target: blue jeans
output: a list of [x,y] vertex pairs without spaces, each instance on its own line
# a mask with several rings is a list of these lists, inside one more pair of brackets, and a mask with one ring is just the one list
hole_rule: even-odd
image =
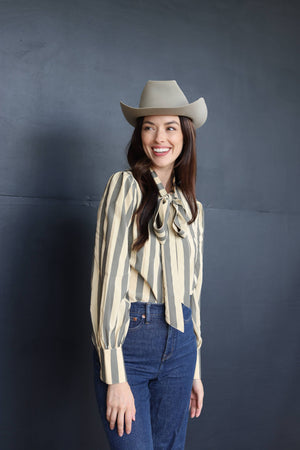
[[100,414],[111,449],[125,450],[184,450],[189,412],[189,405],[196,359],[196,338],[193,328],[190,308],[182,305],[185,324],[185,333],[180,332],[166,323],[164,305],[151,303],[135,302],[131,304],[129,329],[123,345],[123,352],[127,377],[130,386],[135,400],[136,414],[136,420],[132,422],[132,431],[128,436],[125,432],[120,438],[116,427],[111,431],[106,416],[106,400],[107,386],[99,377],[100,366],[97,352],[94,348],[94,376],[96,395]]

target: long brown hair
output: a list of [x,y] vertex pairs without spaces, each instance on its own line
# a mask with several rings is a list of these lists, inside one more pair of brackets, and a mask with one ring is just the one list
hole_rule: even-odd
[[[127,158],[134,177],[138,181],[142,194],[142,200],[140,205],[135,214],[137,218],[138,232],[138,236],[133,245],[133,250],[140,250],[149,237],[148,224],[152,217],[157,206],[158,190],[150,171],[151,161],[144,151],[142,143],[141,134],[144,116],[137,119],[135,128],[130,142],[127,149]],[[176,184],[180,187],[189,205],[192,214],[191,223],[197,218],[197,206],[195,194],[196,174],[196,135],[195,128],[191,119],[183,116],[179,116],[184,143],[182,151],[175,162],[174,167]]]

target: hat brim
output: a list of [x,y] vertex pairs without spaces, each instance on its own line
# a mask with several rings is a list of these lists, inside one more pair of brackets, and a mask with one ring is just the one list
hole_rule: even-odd
[[186,105],[177,107],[157,108],[150,107],[146,108],[134,108],[127,105],[120,101],[121,108],[125,118],[132,126],[136,126],[136,119],[139,117],[154,115],[170,115],[185,116],[189,118],[193,121],[195,128],[201,127],[205,122],[207,118],[207,107],[203,96],[194,102]]

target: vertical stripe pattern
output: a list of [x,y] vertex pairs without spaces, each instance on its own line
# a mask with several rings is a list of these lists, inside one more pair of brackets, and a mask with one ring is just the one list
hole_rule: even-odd
[[140,188],[130,170],[115,173],[109,180],[98,208],[91,282],[91,300],[90,309],[93,328],[92,340],[99,353],[101,371],[99,377],[108,384],[123,382],[127,380],[122,351],[122,345],[128,332],[130,306],[131,302],[140,301],[155,303],[165,303],[166,322],[184,332],[184,322],[182,314],[182,303],[191,308],[194,328],[197,340],[198,355],[194,378],[201,378],[200,348],[202,344],[200,328],[200,301],[203,272],[203,246],[204,216],[202,204],[198,202],[198,219],[188,226],[188,221],[191,217],[189,206],[181,190],[174,183],[173,192],[167,193],[155,172],[151,171],[158,188],[159,193],[156,211],[148,226],[149,238],[138,252],[132,250],[132,244],[138,235],[137,226],[133,216],[141,201],[142,195]]

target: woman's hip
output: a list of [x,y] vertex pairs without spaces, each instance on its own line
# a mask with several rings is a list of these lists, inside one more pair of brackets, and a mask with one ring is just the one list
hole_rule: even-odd
[[[165,320],[165,308],[164,304],[158,304],[139,302],[131,303],[129,328],[123,346],[123,353],[126,371],[140,372],[147,374],[151,377],[156,376],[162,371],[163,365],[170,366],[167,361],[174,363],[174,367],[182,366],[187,367],[194,366],[196,354],[196,337],[193,328],[193,323],[190,309],[182,304],[185,326],[184,333],[170,326]],[[193,372],[193,367],[188,371]]]

